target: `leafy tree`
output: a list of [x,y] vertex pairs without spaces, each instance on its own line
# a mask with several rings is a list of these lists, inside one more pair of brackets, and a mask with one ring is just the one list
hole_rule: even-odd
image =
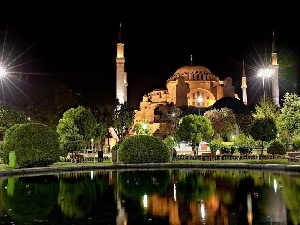
[[223,138],[224,142],[228,140],[228,136],[232,133],[234,129],[234,125],[236,124],[236,119],[232,109],[229,109],[225,107],[226,108],[217,109],[213,109],[205,112],[204,115],[207,118],[211,121],[212,126],[214,130],[215,135],[219,135]]
[[60,138],[60,143],[61,155],[62,157],[66,157],[69,152],[78,151],[82,150],[84,147],[83,135],[79,134],[79,130],[74,124],[71,120],[70,122],[66,123],[65,126],[62,126],[62,130]]
[[93,114],[95,117],[97,125],[96,126],[95,141],[99,141],[100,143],[100,149],[103,149],[103,147],[105,143],[105,138],[109,136],[109,128],[112,127],[113,123],[114,110],[115,106],[116,105],[109,105],[111,104],[104,105],[96,104],[95,108],[93,110]]
[[192,114],[183,117],[175,133],[175,139],[177,140],[191,142],[193,151],[195,152],[196,144],[200,142],[202,140],[209,140],[213,137],[214,132],[213,128],[209,119],[203,116],[201,116]]
[[247,111],[243,113],[239,113],[235,114],[236,120],[236,122],[240,129],[244,134],[249,134],[249,130],[252,124],[253,120],[252,112],[248,111]]
[[275,103],[271,97],[267,95],[265,98],[263,97],[260,98],[258,102],[255,106],[255,111],[252,115],[254,119],[259,118],[263,118],[268,117],[272,118],[276,122],[280,112],[280,109]]
[[118,103],[115,108],[112,120],[112,127],[118,137],[119,141],[122,141],[128,135],[131,128],[134,122],[135,111],[133,105],[130,104],[126,102],[125,102],[122,104]]
[[133,128],[133,132],[137,135],[150,135],[150,129],[149,131],[148,126],[146,122],[142,123],[144,124],[134,124]]
[[160,127],[160,129],[166,136],[170,135],[174,135],[176,129],[180,120],[182,114],[182,110],[174,105],[172,102],[171,104],[163,105],[159,105],[155,110],[155,117],[154,122],[157,122],[162,124],[164,125]]
[[85,141],[85,147],[90,141],[90,139],[94,137],[95,133],[96,126],[96,122],[95,118],[90,110],[82,106],[78,106],[77,108],[72,108],[68,110],[63,114],[63,118],[59,120],[59,123],[57,127],[57,132],[59,135],[61,140],[66,134],[66,131],[71,132],[66,127],[70,128],[74,128],[76,130],[73,132],[77,132],[76,128],[77,130],[78,128],[78,133],[82,136],[84,143]]
[[261,155],[263,155],[264,144],[264,140],[268,142],[276,138],[277,136],[277,128],[274,119],[269,117],[260,117],[255,119],[254,118],[254,122],[251,127],[249,131],[250,135],[252,136],[254,140],[259,141],[263,142],[262,143]]
[[297,94],[293,93],[286,93],[283,98],[283,106],[281,109],[281,113],[279,117],[279,126],[280,136],[286,136],[287,138],[287,142],[290,143],[293,136],[298,135],[300,134],[300,122],[299,124],[300,118],[300,98]]

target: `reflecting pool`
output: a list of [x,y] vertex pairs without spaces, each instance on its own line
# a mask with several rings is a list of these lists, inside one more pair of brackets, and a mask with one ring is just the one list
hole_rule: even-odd
[[107,224],[127,225],[134,224],[170,224],[175,225],[186,224],[227,225],[276,224],[300,224],[300,174],[294,173],[265,171],[210,169],[182,169],[134,170],[99,170],[76,172],[3,177],[0,181],[0,218],[1,224],[77,224]]

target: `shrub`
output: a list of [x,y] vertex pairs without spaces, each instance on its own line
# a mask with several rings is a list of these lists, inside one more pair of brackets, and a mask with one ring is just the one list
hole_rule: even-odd
[[218,150],[220,150],[222,145],[221,146],[222,140],[223,139],[216,139],[212,140],[209,144],[210,149],[212,153],[214,153]]
[[286,150],[283,143],[277,139],[275,139],[270,142],[268,147],[267,148],[267,153],[269,154],[276,155],[274,154],[282,155],[286,154]]
[[15,151],[16,159],[16,165],[19,167],[49,166],[55,162],[59,161],[60,153],[59,143],[58,136],[51,128],[43,124],[37,123],[29,123],[25,124],[20,124],[9,129],[5,133],[3,149],[4,159],[4,163],[8,163],[9,152]]
[[221,145],[220,149],[220,153],[223,154],[233,154],[235,152],[236,148],[235,146],[231,145]]
[[123,140],[119,147],[118,156],[120,162],[127,163],[162,163],[170,161],[170,153],[168,148],[163,142],[163,141],[158,138],[153,136],[143,135],[132,136],[127,138]]
[[241,154],[245,154],[247,155],[252,153],[252,147],[249,145],[236,145],[236,147],[237,151]]
[[300,138],[298,135],[296,138],[295,136],[292,140],[292,142],[293,150],[297,151],[300,150]]

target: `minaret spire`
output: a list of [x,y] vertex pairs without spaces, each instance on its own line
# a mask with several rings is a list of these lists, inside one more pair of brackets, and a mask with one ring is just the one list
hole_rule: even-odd
[[127,85],[128,87],[127,78],[127,74],[125,71],[125,63],[124,50],[124,46],[122,37],[122,33],[121,29],[122,27],[120,22],[120,25],[117,43],[117,48],[116,67],[116,97],[119,101],[119,103],[124,104],[122,103],[127,102]]
[[271,67],[273,71],[272,78],[272,98],[274,102],[277,106],[280,106],[279,101],[279,89],[278,72],[279,66],[277,62],[277,54],[275,44],[275,33],[273,30],[272,52],[271,55],[271,60],[272,64]]
[[190,58],[191,64],[192,66],[193,64],[193,56],[192,54]]
[[242,94],[243,102],[246,106],[247,104],[247,95],[246,88],[247,90],[246,77],[244,62],[244,59],[243,61],[242,76],[242,84],[241,86],[242,90]]

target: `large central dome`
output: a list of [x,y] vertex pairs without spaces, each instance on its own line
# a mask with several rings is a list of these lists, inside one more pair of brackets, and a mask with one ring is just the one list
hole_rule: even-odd
[[167,82],[176,80],[177,78],[181,76],[185,78],[183,79],[186,81],[201,81],[199,80],[208,81],[218,81],[218,78],[210,72],[210,70],[203,66],[191,65],[187,66],[184,66],[178,69],[177,70],[168,80]]

